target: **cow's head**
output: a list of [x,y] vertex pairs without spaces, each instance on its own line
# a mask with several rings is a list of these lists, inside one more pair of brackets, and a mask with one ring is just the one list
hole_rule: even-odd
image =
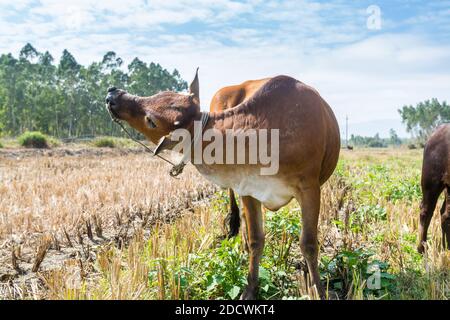
[[182,128],[189,129],[192,125],[194,121],[200,119],[199,79],[198,78],[198,69],[196,76],[190,87],[190,94],[183,94],[172,92],[163,92],[150,97],[139,97],[129,94],[125,91],[114,88],[108,89],[108,93],[106,99],[107,106],[112,115],[117,119],[126,121],[134,128],[143,134],[154,143],[158,143],[161,138],[166,136],[175,130]]

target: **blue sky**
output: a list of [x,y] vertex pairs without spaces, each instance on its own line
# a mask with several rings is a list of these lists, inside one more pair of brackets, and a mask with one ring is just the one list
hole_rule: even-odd
[[[148,61],[159,62],[169,69],[178,68],[185,79],[191,79],[197,65],[201,68],[201,89],[202,105],[207,106],[215,91],[224,86],[248,80],[281,74],[287,74],[315,87],[332,106],[343,129],[346,115],[350,118],[350,132],[358,134],[386,134],[392,126],[402,135],[406,136],[397,111],[399,107],[434,97],[450,102],[450,0],[421,1],[417,0],[363,1],[350,1],[288,0],[284,1],[190,0],[126,0],[80,0],[71,2],[59,0],[0,0],[0,53],[11,52],[16,53],[29,41],[40,51],[49,50],[57,59],[64,48],[72,52],[82,64],[100,60],[107,51],[113,50],[127,62],[136,56]],[[379,8],[380,16],[372,9]]]

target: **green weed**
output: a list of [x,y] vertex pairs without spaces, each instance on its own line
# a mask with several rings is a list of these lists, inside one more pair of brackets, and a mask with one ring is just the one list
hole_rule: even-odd
[[18,139],[20,145],[27,148],[48,148],[49,146],[48,137],[40,132],[25,132],[25,133],[21,135]]

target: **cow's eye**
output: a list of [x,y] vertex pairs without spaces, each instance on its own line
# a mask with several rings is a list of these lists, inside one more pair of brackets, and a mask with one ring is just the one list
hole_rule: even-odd
[[154,121],[148,116],[146,116],[146,121],[149,127],[149,128],[154,129],[157,127]]
[[182,112],[184,109],[184,107],[182,106],[178,106],[174,105],[176,106],[170,106],[170,108],[176,111]]

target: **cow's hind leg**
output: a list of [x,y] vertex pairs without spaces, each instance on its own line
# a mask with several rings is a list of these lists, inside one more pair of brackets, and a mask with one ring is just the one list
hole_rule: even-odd
[[427,240],[427,236],[428,230],[439,196],[444,189],[443,185],[435,185],[428,187],[422,187],[423,197],[421,205],[421,210],[419,224],[419,239],[418,252],[423,254],[425,251],[425,245]]
[[234,191],[231,189],[229,189],[230,211],[227,216],[225,220],[225,221],[228,226],[229,230],[228,234],[228,238],[232,238],[237,236],[239,233],[239,231],[241,223],[239,206],[238,206]]
[[261,207],[261,203],[257,200],[251,197],[242,197],[243,211],[245,217],[247,230],[249,248],[250,256],[249,267],[248,284],[244,292],[241,297],[242,300],[254,300],[257,298],[259,283],[259,266],[263,252],[265,240],[265,237],[263,227],[263,220]]
[[301,186],[296,199],[300,203],[302,211],[302,230],[300,247],[306,260],[312,283],[316,287],[321,299],[325,299],[325,292],[321,284],[318,263],[318,253],[319,249],[318,238],[318,224],[320,208],[320,188],[319,183],[314,182],[309,184],[304,184]]
[[441,210],[441,220],[442,234],[442,238],[443,248],[445,249],[449,249],[450,251],[450,187],[447,186],[447,190],[446,190],[444,203]]

